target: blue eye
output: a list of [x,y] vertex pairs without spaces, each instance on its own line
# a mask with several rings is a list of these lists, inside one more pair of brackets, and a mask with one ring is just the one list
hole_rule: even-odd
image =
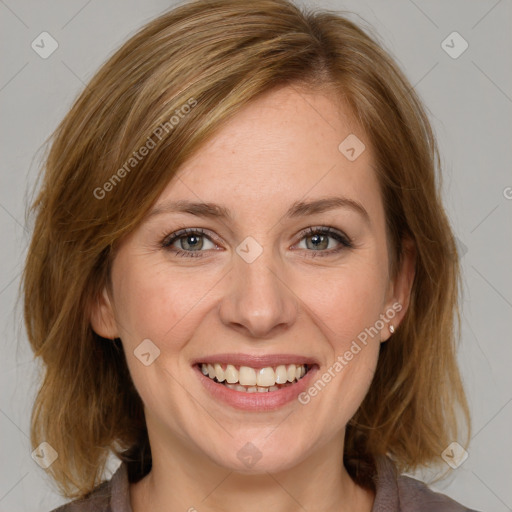
[[[307,257],[330,256],[352,246],[351,240],[344,234],[330,227],[310,227],[300,233],[301,238],[300,241],[306,240],[306,246],[299,249],[305,249],[306,253],[310,253]],[[203,253],[207,250],[215,249],[216,246],[202,228],[185,228],[165,237],[161,244],[163,248],[172,252],[179,257],[203,257]],[[309,238],[311,242],[307,242]],[[330,242],[334,240],[334,244]]]

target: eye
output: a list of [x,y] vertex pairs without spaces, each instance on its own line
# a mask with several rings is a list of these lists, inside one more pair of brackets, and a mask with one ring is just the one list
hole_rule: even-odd
[[330,227],[321,226],[319,227],[310,227],[300,233],[302,237],[299,246],[305,240],[305,246],[300,247],[310,253],[309,257],[327,256],[338,253],[347,248],[352,248],[352,241],[344,234]]
[[201,228],[186,228],[167,236],[162,242],[162,247],[173,252],[178,256],[183,257],[201,257],[203,250],[214,249],[215,245]]
[[[347,248],[352,247],[352,242],[346,235],[330,227],[322,226],[318,227],[310,227],[304,230],[300,234],[301,238],[299,243],[299,248],[305,250],[309,257],[328,256],[338,253]],[[174,253],[177,257],[203,257],[206,250],[214,249],[217,247],[203,229],[199,228],[185,228],[166,236],[160,244],[163,248]],[[300,247],[303,241],[306,241],[305,246]]]

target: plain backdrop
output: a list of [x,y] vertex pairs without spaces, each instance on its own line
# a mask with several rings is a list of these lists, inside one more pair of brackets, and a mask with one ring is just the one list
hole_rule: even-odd
[[[461,251],[464,283],[462,335],[459,358],[472,413],[474,430],[466,461],[433,487],[475,509],[500,512],[512,509],[512,371],[511,319],[512,315],[511,226],[512,216],[512,64],[511,0],[394,0],[332,1],[304,2],[304,4],[351,12],[349,17],[363,26],[371,26],[382,44],[395,57],[425,103],[440,145],[444,176],[444,198]],[[0,194],[0,351],[0,512],[47,511],[65,501],[59,497],[46,474],[32,459],[29,438],[29,417],[39,375],[24,333],[18,294],[19,278],[31,231],[24,219],[27,198],[39,169],[44,143],[98,67],[138,28],[176,3],[168,0],[45,0],[0,0],[1,75],[0,80],[1,129]],[[57,50],[44,60],[30,44],[46,31],[58,44]],[[416,474],[420,478],[431,478],[427,473]]]

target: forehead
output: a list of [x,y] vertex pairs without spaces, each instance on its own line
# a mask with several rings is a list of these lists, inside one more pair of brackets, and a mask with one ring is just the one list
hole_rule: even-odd
[[[157,202],[180,199],[218,203],[241,215],[254,215],[286,208],[295,201],[339,194],[356,200],[364,204],[370,214],[379,215],[380,192],[374,170],[371,145],[354,119],[352,112],[332,93],[300,89],[294,86],[285,86],[267,93],[247,105],[233,117],[186,162],[182,165]],[[352,146],[360,154],[355,160],[347,158],[346,150]]]

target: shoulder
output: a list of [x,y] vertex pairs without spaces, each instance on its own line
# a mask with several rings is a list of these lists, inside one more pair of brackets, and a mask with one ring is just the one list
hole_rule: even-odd
[[394,463],[387,457],[377,458],[376,495],[372,512],[389,512],[393,511],[406,512],[478,512],[464,506],[445,495],[431,490],[425,483],[410,477],[398,474]]
[[111,490],[111,481],[108,481],[95,488],[93,492],[81,499],[76,500],[61,506],[58,508],[53,510],[52,512],[87,512],[91,511],[98,512],[111,512],[110,504]]
[[99,485],[89,494],[83,498],[71,502],[55,509],[51,512],[132,512],[129,500],[129,486],[127,470],[125,464],[121,464],[110,480],[104,482]]
[[401,506],[405,512],[475,512],[477,512],[466,507],[443,494],[431,490],[422,482],[406,476],[401,475],[398,479],[398,485],[400,501]]

